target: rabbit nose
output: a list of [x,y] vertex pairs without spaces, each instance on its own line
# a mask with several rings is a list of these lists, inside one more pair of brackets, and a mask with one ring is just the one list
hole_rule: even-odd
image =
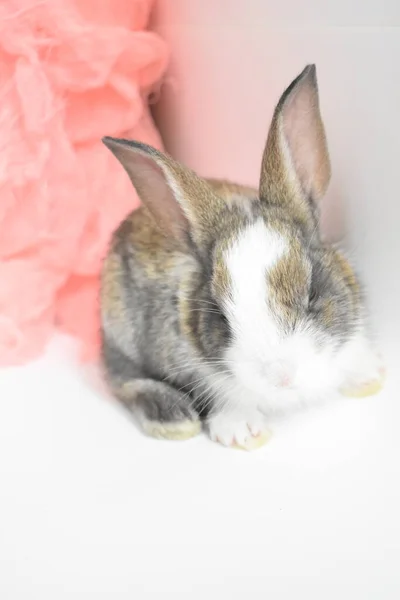
[[272,373],[275,380],[275,386],[280,387],[287,388],[292,386],[294,381],[295,371],[293,364],[283,363],[279,363],[273,366]]
[[286,387],[286,388],[291,386],[293,382],[293,376],[289,373],[284,373],[280,376],[279,380],[279,384],[277,384],[281,387]]

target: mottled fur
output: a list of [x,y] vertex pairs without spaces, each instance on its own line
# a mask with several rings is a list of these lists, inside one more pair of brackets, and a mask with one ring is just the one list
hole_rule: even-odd
[[320,118],[315,67],[307,67],[283,94],[274,115],[262,161],[259,191],[225,181],[204,180],[168,156],[137,142],[105,138],[105,142],[124,166],[143,201],[143,207],[131,214],[115,232],[102,274],[101,297],[102,344],[104,371],[114,395],[136,413],[146,433],[158,437],[183,439],[199,432],[201,418],[207,419],[211,437],[227,444],[247,444],[249,437],[262,433],[264,425],[259,413],[270,406],[286,406],[283,388],[290,387],[304,395],[317,393],[366,376],[359,362],[372,355],[365,337],[359,283],[350,265],[340,253],[321,243],[318,227],[318,203],[329,183],[330,167],[323,126]]

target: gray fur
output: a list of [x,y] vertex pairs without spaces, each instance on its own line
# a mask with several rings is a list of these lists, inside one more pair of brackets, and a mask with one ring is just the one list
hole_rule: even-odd
[[[138,212],[120,227],[114,236],[113,251],[120,258],[118,287],[123,310],[112,318],[106,312],[102,302],[102,358],[106,376],[114,393],[132,411],[139,409],[147,419],[162,422],[177,422],[187,418],[195,420],[199,417],[190,406],[197,408],[200,413],[205,412],[209,390],[202,381],[209,369],[200,367],[201,357],[197,349],[182,335],[178,306],[182,269],[196,269],[196,262],[189,257],[184,257],[177,253],[175,260],[176,267],[159,279],[151,279],[147,276],[142,263],[135,255],[135,249],[126,238],[128,221],[134,227]],[[201,321],[206,324],[206,331],[198,339],[213,339],[207,333],[214,318],[199,300],[207,297],[205,290],[195,289],[192,313],[194,328],[199,331]],[[200,314],[207,317],[202,321]]]

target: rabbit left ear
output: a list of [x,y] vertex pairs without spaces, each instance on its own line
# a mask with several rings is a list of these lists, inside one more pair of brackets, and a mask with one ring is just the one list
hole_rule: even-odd
[[106,137],[102,141],[113,153],[120,162],[128,174],[141,200],[153,216],[159,228],[168,236],[173,238],[186,250],[190,249],[193,242],[200,250],[205,245],[218,221],[219,212],[224,209],[224,203],[213,191],[206,181],[187,168],[181,165],[165,154],[148,145],[138,142]]
[[322,198],[328,186],[330,178],[330,164],[324,128],[320,112],[318,89],[315,65],[308,65],[284,92],[275,110],[263,156],[260,183],[260,198],[275,204],[287,204],[294,201],[301,202],[310,200],[317,202]]

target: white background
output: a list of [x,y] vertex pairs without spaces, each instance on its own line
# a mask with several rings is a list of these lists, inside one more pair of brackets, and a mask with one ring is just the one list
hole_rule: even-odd
[[205,174],[228,176],[255,184],[260,154],[273,106],[282,90],[307,62],[316,62],[334,175],[325,213],[325,230],[336,237],[345,234],[367,286],[373,322],[390,371],[385,389],[377,398],[347,400],[277,425],[270,445],[255,453],[226,450],[201,437],[186,443],[157,442],[141,436],[122,409],[104,392],[95,373],[84,371],[75,364],[73,351],[65,340],[55,340],[44,359],[27,367],[0,371],[0,599],[5,600],[87,600],[175,598],[233,600],[253,597],[318,600],[397,600],[400,596],[400,424],[398,360],[400,278],[398,264],[399,250],[400,65],[399,6],[397,2],[272,2],[266,0],[174,0],[174,14],[161,14],[174,54],[173,86],[166,86],[158,114],[169,148],[176,156]]

